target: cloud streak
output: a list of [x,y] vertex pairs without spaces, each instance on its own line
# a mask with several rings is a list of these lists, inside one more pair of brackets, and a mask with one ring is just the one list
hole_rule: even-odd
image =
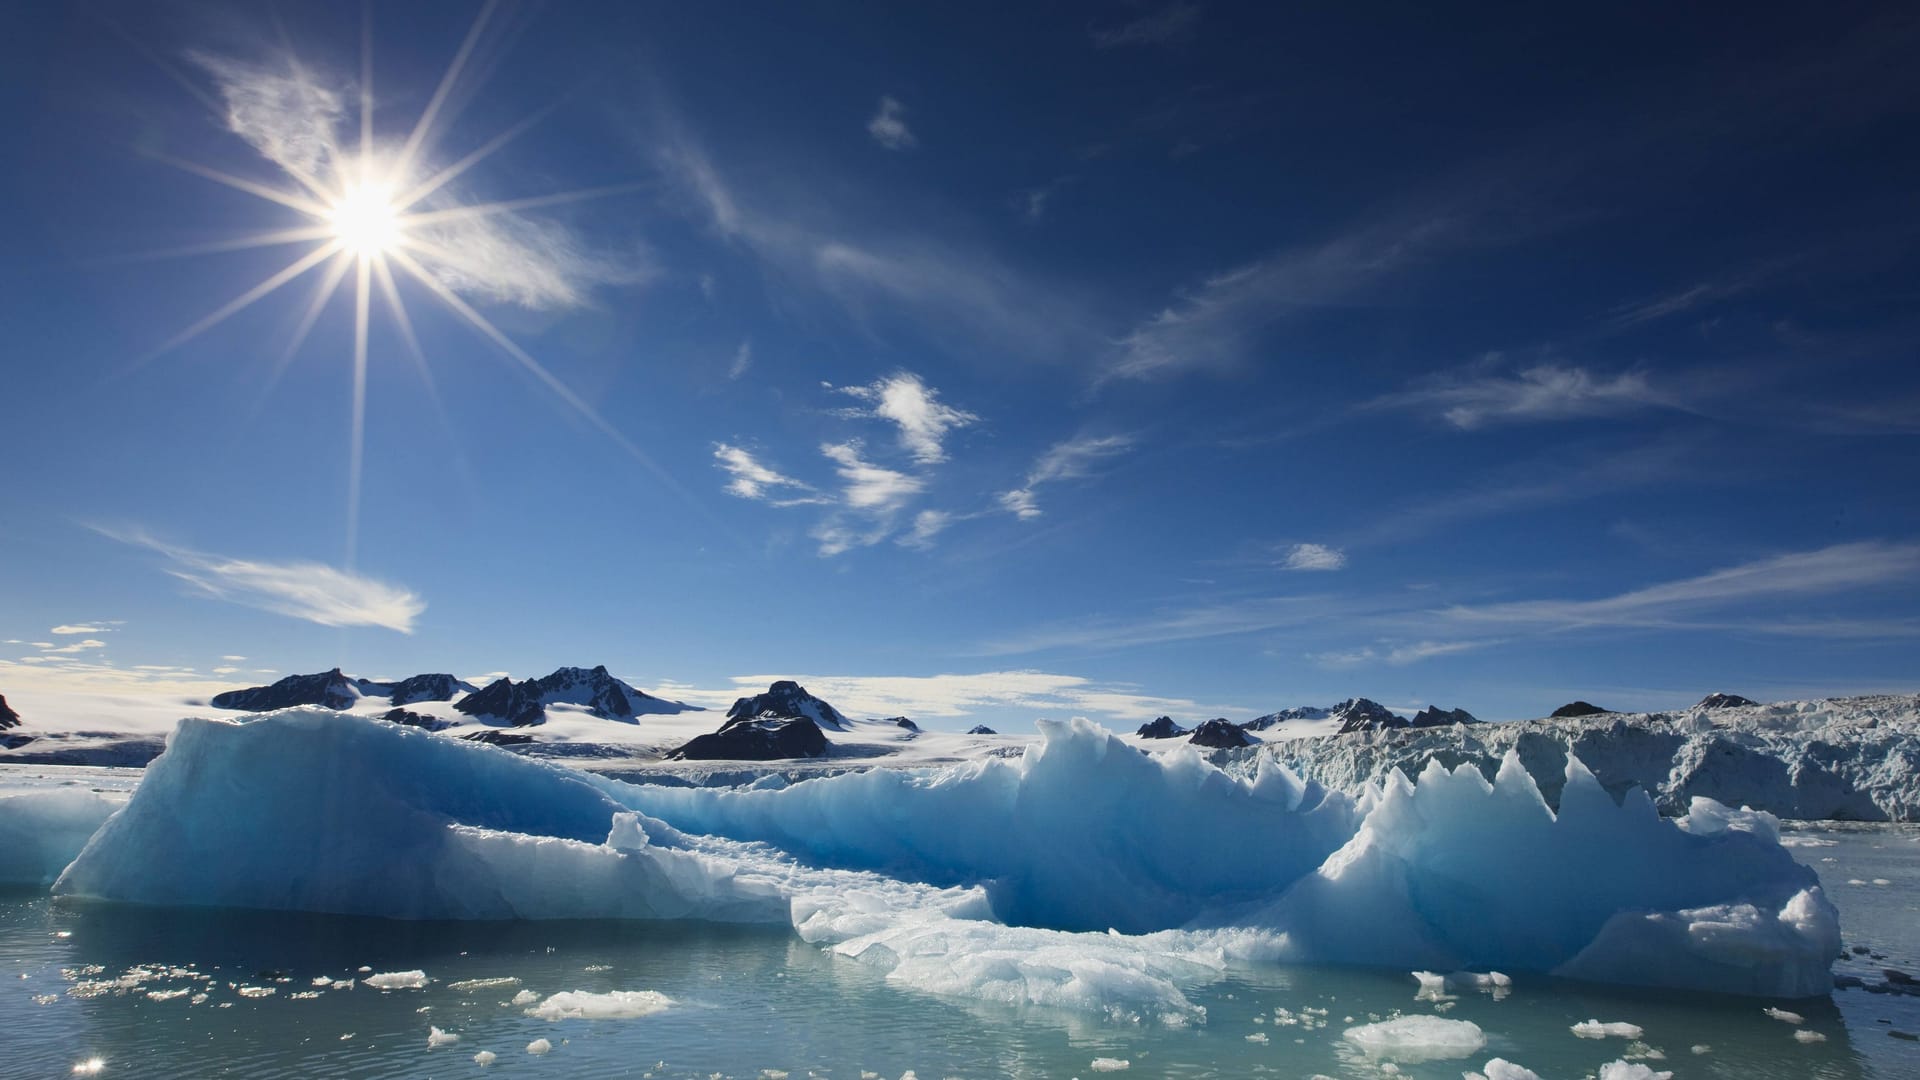
[[1090,476],[1096,464],[1129,451],[1134,445],[1134,437],[1127,435],[1080,436],[1057,444],[1039,457],[1028,472],[1023,486],[1000,494],[998,500],[1002,508],[1024,520],[1036,519],[1044,514],[1038,504],[1037,490],[1046,485]]
[[904,120],[906,109],[902,103],[890,96],[883,96],[880,100],[877,113],[868,121],[867,131],[876,143],[890,150],[908,150],[917,144],[917,139]]
[[1654,389],[1643,372],[1624,372],[1612,377],[1595,376],[1583,368],[1545,364],[1513,373],[1470,377],[1445,375],[1428,378],[1413,388],[1372,401],[1370,408],[1401,409],[1434,413],[1459,430],[1471,430],[1491,425],[1553,421],[1616,415],[1659,407],[1676,407],[1673,396]]
[[226,557],[164,543],[143,533],[95,529],[107,537],[154,552],[164,559],[163,570],[209,597],[330,627],[379,627],[409,634],[427,604],[414,592],[354,572],[316,562],[274,562]]

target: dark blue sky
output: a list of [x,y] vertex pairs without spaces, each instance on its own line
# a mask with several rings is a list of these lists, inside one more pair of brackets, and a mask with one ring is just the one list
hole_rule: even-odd
[[[0,53],[12,151],[0,182],[10,468],[0,517],[0,686],[171,694],[340,663],[366,674],[534,672],[603,661],[641,684],[708,701],[773,675],[803,676],[854,712],[905,712],[951,725],[1079,713],[1117,725],[1161,711],[1189,720],[1365,694],[1399,707],[1460,704],[1491,718],[1540,714],[1574,696],[1618,707],[1676,706],[1718,687],[1768,698],[1916,687],[1920,541],[1919,20],[1896,6],[1485,8],[1468,15],[1424,5],[1308,8],[1183,4],[990,6],[374,5],[369,166],[403,192],[509,131],[518,134],[426,197],[389,255],[427,377],[371,273],[361,483],[353,484],[355,255],[316,254],[307,272],[183,342],[180,334],[334,236],[335,202],[361,162],[362,23],[339,5],[138,5],[21,11]],[[294,243],[180,255],[296,226],[317,230]],[[462,218],[455,209],[587,190],[595,194]],[[208,177],[207,171],[316,206],[306,213]],[[479,28],[439,107],[434,89]]]

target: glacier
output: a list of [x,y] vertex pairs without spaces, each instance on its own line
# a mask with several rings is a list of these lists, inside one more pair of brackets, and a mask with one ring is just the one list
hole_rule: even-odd
[[87,838],[51,888],[57,896],[148,904],[250,907],[420,919],[687,918],[786,925],[798,936],[917,992],[1085,1010],[1178,1024],[1205,1021],[1187,994],[1241,963],[1306,961],[1551,974],[1607,982],[1786,997],[1826,995],[1839,922],[1816,877],[1779,844],[1771,817],[1700,800],[1685,822],[1662,819],[1643,795],[1616,802],[1576,760],[1567,763],[1556,813],[1513,754],[1489,781],[1471,766],[1397,775],[1353,798],[1300,778],[1276,761],[1234,777],[1190,750],[1148,755],[1087,721],[1047,723],[1023,756],[928,769],[845,773],[779,786],[723,790],[627,784],[478,744],[312,707],[243,720],[183,720],[131,799]]

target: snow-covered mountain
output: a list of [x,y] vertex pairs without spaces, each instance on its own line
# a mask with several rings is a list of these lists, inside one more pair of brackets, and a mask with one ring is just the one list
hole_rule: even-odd
[[837,731],[851,730],[849,720],[830,704],[808,692],[795,681],[782,680],[772,683],[767,692],[736,700],[726,714],[728,721],[754,718],[787,719],[806,718],[822,728]]
[[1170,739],[1190,734],[1190,730],[1175,723],[1170,716],[1163,715],[1137,729],[1136,736],[1143,739]]
[[1920,820],[1920,695],[1876,696],[1758,705],[1724,704],[1725,695],[1714,695],[1691,709],[1664,713],[1601,713],[1506,723],[1377,728],[1323,737],[1268,741],[1263,750],[1307,778],[1352,793],[1383,780],[1395,769],[1414,776],[1431,760],[1450,766],[1469,762],[1491,778],[1507,750],[1515,750],[1549,802],[1557,806],[1569,752],[1579,758],[1617,798],[1633,786],[1648,791],[1664,814],[1684,814],[1692,797],[1704,796],[1797,819]]

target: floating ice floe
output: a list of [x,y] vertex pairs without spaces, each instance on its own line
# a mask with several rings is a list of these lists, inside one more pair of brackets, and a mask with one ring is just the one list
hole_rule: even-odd
[[525,1010],[527,1016],[554,1021],[565,1019],[628,1019],[645,1017],[667,1010],[675,1004],[674,1000],[655,991],[615,991],[607,993],[573,991],[554,994],[538,1004]]
[[415,970],[373,974],[365,977],[361,981],[366,985],[381,990],[422,989],[427,985],[428,979],[424,971]]
[[[1240,780],[1186,751],[1147,756],[1088,722],[1048,723],[1026,755],[921,771],[878,769],[747,791],[627,785],[487,747],[324,710],[294,709],[245,722],[184,720],[126,807],[96,832],[55,884],[56,894],[146,903],[278,908],[405,918],[684,918],[791,925],[801,938],[882,970],[893,983],[931,993],[1101,1011],[1126,1019],[1197,1022],[1206,1016],[1186,995],[1240,961],[1385,963],[1437,972],[1485,968],[1789,998],[1828,993],[1839,927],[1813,871],[1793,861],[1770,818],[1699,801],[1683,824],[1661,819],[1641,795],[1617,803],[1573,760],[1556,814],[1511,756],[1491,782],[1469,767],[1400,777],[1356,800],[1328,792],[1269,762]],[[376,989],[425,985],[423,971],[370,975]]]
[[1468,1057],[1482,1049],[1486,1042],[1485,1034],[1479,1026],[1469,1021],[1447,1019],[1423,1015],[1411,1015],[1347,1029],[1341,1037],[1372,1059],[1404,1064]]
[[1576,1037],[1591,1039],[1601,1039],[1611,1037],[1638,1039],[1643,1035],[1643,1029],[1636,1025],[1624,1022],[1603,1022],[1596,1019],[1590,1019],[1572,1025],[1571,1030]]

